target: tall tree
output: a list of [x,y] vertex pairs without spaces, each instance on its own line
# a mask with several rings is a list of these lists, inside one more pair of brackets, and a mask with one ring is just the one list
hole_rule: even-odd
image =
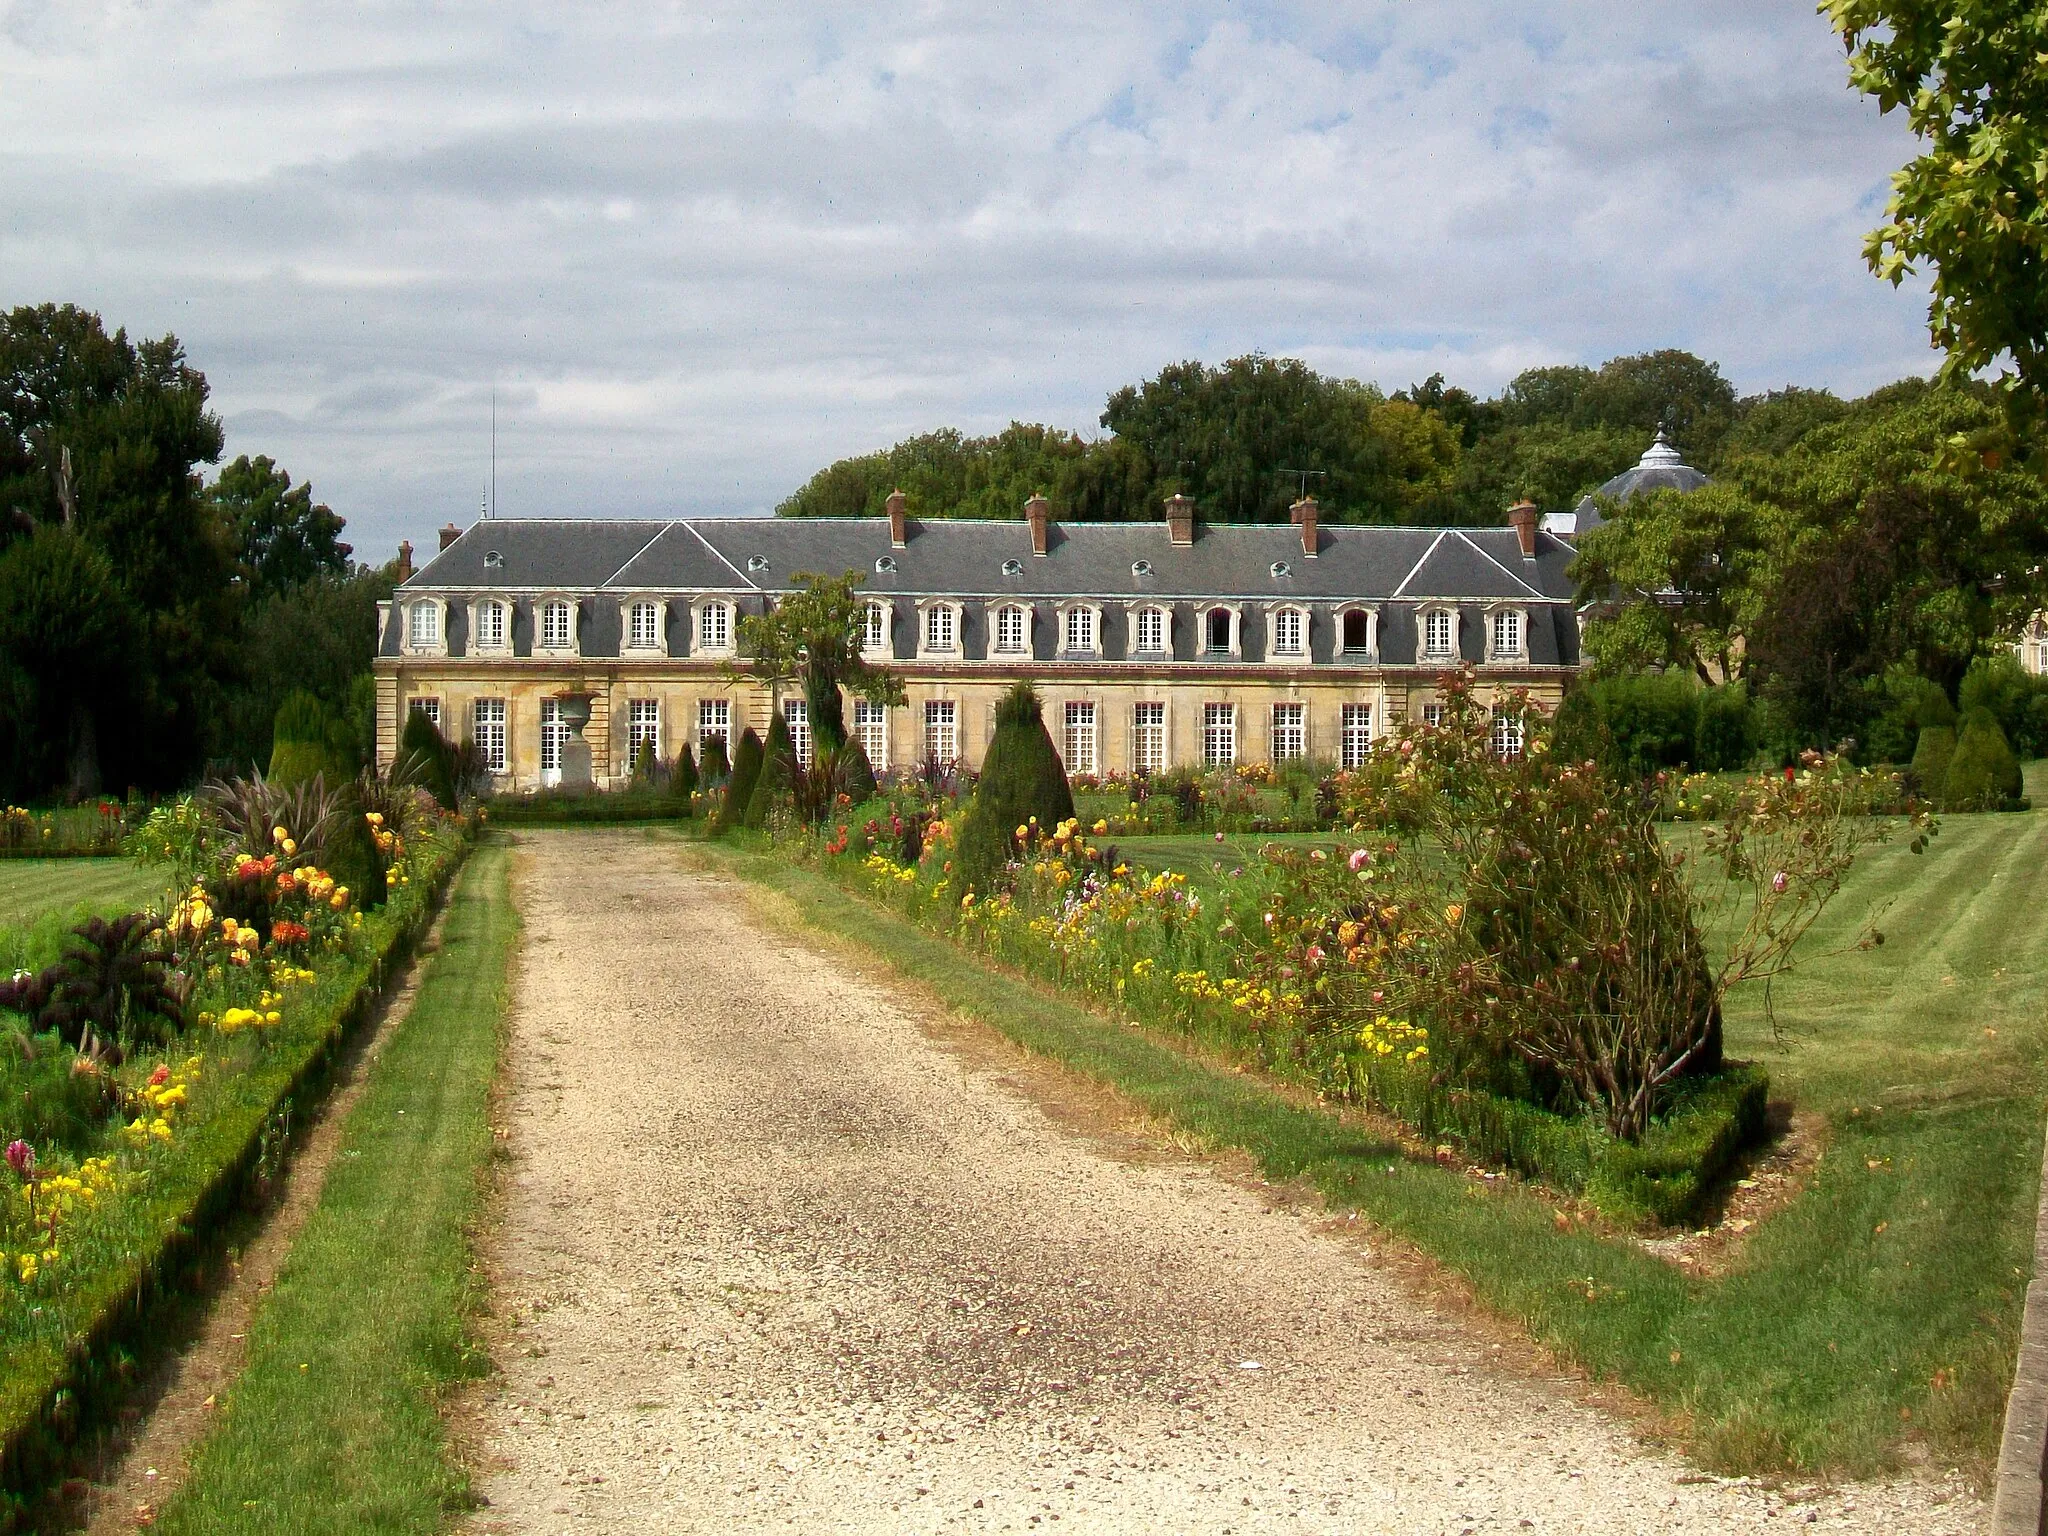
[[310,483],[294,486],[290,475],[266,456],[241,456],[224,468],[205,494],[230,540],[246,589],[253,598],[274,595],[323,576],[337,577],[347,573],[351,546],[339,540],[344,521],[325,505],[313,502]]
[[846,744],[841,690],[879,703],[900,705],[905,698],[902,680],[891,670],[868,662],[862,654],[867,603],[857,590],[864,578],[855,570],[835,578],[804,572],[794,573],[795,590],[782,597],[766,615],[743,617],[738,637],[749,659],[739,670],[772,685],[796,680],[803,687],[815,761],[826,762]]

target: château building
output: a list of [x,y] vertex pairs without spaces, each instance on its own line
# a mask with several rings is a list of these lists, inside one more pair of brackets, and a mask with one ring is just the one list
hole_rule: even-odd
[[[1018,521],[914,520],[897,493],[885,519],[488,520],[442,531],[440,551],[380,608],[376,671],[378,761],[392,761],[407,711],[424,711],[448,738],[475,742],[503,790],[527,790],[560,781],[572,721],[589,701],[582,737],[599,787],[623,782],[643,742],[666,760],[785,713],[801,753],[809,749],[801,692],[744,678],[739,619],[762,612],[805,573],[859,572],[868,598],[865,653],[900,672],[908,703],[891,709],[849,700],[847,719],[880,774],[935,758],[979,766],[1001,694],[1020,678],[1036,684],[1070,773],[1102,774],[1313,757],[1353,765],[1401,720],[1432,710],[1443,673],[1469,662],[1492,695],[1520,689],[1553,707],[1580,658],[1568,541],[1542,529],[1534,505],[1517,505],[1499,529],[1436,529],[1321,524],[1314,499],[1298,502],[1292,525],[1199,524],[1188,498],[1174,497],[1162,522],[1059,524],[1039,497]],[[1497,726],[1504,749],[1519,746],[1520,723],[1504,715]]]

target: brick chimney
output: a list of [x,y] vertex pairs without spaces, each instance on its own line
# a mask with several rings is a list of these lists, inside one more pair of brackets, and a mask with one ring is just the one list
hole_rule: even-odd
[[402,583],[414,574],[412,546],[409,541],[399,541],[396,571],[398,581]]
[[1191,547],[1194,540],[1194,502],[1184,494],[1176,494],[1165,502],[1170,545],[1178,548]]
[[1540,512],[1536,504],[1525,497],[1510,508],[1507,514],[1507,522],[1516,532],[1522,555],[1526,559],[1532,559],[1536,556],[1537,532],[1540,520]]
[[889,521],[892,549],[904,549],[907,544],[906,498],[901,489],[892,491],[886,502]]
[[1035,495],[1025,503],[1025,513],[1030,529],[1033,555],[1042,557],[1048,553],[1049,533],[1049,502],[1041,495]]
[[444,525],[439,532],[439,549],[445,552],[461,535],[464,531],[451,522]]
[[1291,506],[1291,521],[1300,528],[1304,555],[1309,558],[1317,558],[1319,551],[1318,524],[1318,504],[1313,497],[1303,497]]

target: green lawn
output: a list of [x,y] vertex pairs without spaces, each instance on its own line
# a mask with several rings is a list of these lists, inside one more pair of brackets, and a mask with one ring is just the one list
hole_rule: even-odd
[[[712,856],[791,897],[804,919],[856,942],[1027,1046],[1106,1080],[1201,1141],[1249,1150],[1274,1177],[1310,1177],[1334,1205],[1360,1210],[1466,1276],[1482,1299],[1597,1375],[1618,1378],[1668,1411],[1697,1456],[1716,1468],[1866,1472],[1894,1463],[1902,1435],[1930,1439],[1935,1455],[1983,1474],[1994,1455],[2032,1247],[2048,1071],[2048,930],[2035,915],[2048,893],[2048,813],[1950,817],[1925,856],[1894,846],[1871,851],[1810,940],[1799,971],[1773,989],[1782,1042],[1771,1035],[1759,990],[1731,1001],[1730,1050],[1765,1061],[1780,1096],[1821,1117],[1825,1149],[1801,1196],[1756,1229],[1736,1267],[1721,1280],[1688,1277],[1628,1240],[1557,1227],[1552,1199],[1507,1182],[1479,1187],[1457,1172],[1413,1164],[1330,1113],[1300,1107],[1246,1075],[1208,1070],[1163,1039],[1106,1021],[1056,994],[963,960],[963,951],[773,855],[713,847]],[[1128,856],[1217,875],[1197,838],[1133,841]],[[1852,940],[1878,906],[1885,945],[1858,951]]]
[[509,889],[509,849],[501,843],[478,849],[456,887],[438,953],[429,960],[413,1009],[384,1047],[352,1112],[319,1201],[252,1328],[249,1364],[225,1400],[219,1424],[195,1452],[191,1477],[166,1508],[158,1528],[178,1533],[281,1533],[430,1532],[443,1529],[467,1502],[466,1481],[448,1459],[436,1398],[443,1386],[475,1373],[480,1363],[466,1336],[466,1314],[475,1281],[467,1238],[492,1140],[486,1114],[517,927]]
[[162,875],[121,857],[0,860],[0,929],[27,926],[48,912],[70,913],[82,905],[108,915],[160,901],[165,893]]

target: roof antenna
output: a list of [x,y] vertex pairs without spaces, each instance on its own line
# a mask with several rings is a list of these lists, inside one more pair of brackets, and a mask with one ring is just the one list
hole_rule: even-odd
[[1299,485],[1299,498],[1306,498],[1308,478],[1328,479],[1328,472],[1290,468],[1280,468],[1274,472],[1283,475],[1292,475],[1298,477]]
[[491,405],[491,442],[490,475],[485,516],[489,518],[495,518],[496,494],[496,446],[497,402],[495,381],[492,388]]

